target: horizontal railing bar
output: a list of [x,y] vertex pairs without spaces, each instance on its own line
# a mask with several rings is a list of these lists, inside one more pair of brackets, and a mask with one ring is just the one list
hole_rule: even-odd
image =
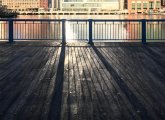
[[165,40],[165,39],[145,39],[148,40]]
[[[13,19],[2,19],[4,18],[0,19],[0,21],[7,21],[11,20],[16,21],[63,21],[61,20],[72,21],[70,22],[74,21],[72,22],[76,21],[75,22],[79,21],[82,22],[80,21],[85,22],[89,21],[89,19],[15,19],[11,18]],[[138,20],[130,19],[90,19],[91,20],[95,22],[100,22],[115,21],[119,21],[119,22],[124,21],[128,21],[135,22],[133,21],[139,22],[143,20],[150,21],[165,21],[165,19],[136,19]]]
[[123,22],[121,21],[128,22],[128,21],[131,22],[129,21],[134,22],[141,22],[143,20],[139,20],[129,19],[109,19],[105,20],[101,19],[95,19],[97,20],[93,20],[93,22]]
[[76,39],[72,38],[74,39],[71,38],[66,40],[89,40],[87,39],[80,39],[82,38],[78,39]]
[[146,21],[155,21],[153,22],[158,21],[164,21],[165,23],[165,19],[146,19]]
[[83,19],[85,20],[79,19],[71,19],[73,20],[67,19],[0,19],[0,21],[7,21],[11,20],[16,21],[57,21],[61,22],[62,20],[71,21],[77,21],[75,22],[79,21],[86,22],[89,20],[87,19]]
[[140,39],[94,39],[93,37],[93,40],[133,40],[131,41],[136,40],[142,40]]
[[11,20],[16,21],[62,21],[62,19],[0,19],[0,21],[7,21]]
[[[64,44],[67,40],[74,40],[78,41],[83,40],[88,40],[88,43],[92,44],[92,42],[103,41],[121,41],[119,40],[128,41],[138,41],[142,40],[143,45],[147,42],[145,41],[152,42],[153,40],[157,41],[161,41],[165,40],[164,37],[163,32],[165,31],[162,31],[164,25],[165,19],[140,19],[136,20],[132,19],[17,19],[13,18],[7,19],[0,19],[0,21],[5,21],[4,23],[2,22],[1,28],[2,28],[6,29],[0,33],[3,35],[0,39],[4,40],[8,38],[10,43],[14,40],[18,41],[25,40],[62,40]],[[157,29],[152,25],[154,25],[157,24],[158,26],[157,31],[158,33],[153,32]],[[71,24],[67,24],[68,20]],[[44,24],[45,21],[48,25]],[[69,27],[69,30],[66,28]],[[85,26],[82,24],[86,24]],[[119,28],[123,28],[123,30],[121,29]],[[54,24],[59,23],[56,25]],[[5,26],[2,25],[4,24]],[[119,25],[121,24],[122,26]]]
[[158,21],[164,21],[165,23],[165,19],[152,19],[154,20],[146,19],[140,19],[136,20],[130,19],[123,19],[117,20],[119,19],[115,19],[111,20],[113,19],[109,20],[103,20],[99,19],[101,20],[93,20],[93,22],[141,22],[142,20],[151,21],[155,21],[153,22]]
[[58,39],[12,39],[15,40],[63,40],[60,38]]

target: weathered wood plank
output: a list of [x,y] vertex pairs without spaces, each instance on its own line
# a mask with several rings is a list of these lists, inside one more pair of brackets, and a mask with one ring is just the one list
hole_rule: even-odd
[[165,49],[164,45],[158,46],[151,45],[143,46],[139,44],[135,45],[129,45],[103,43],[92,46],[82,43],[73,43],[61,46],[60,43],[50,42],[22,42],[11,45],[7,44],[0,44],[0,119],[4,120],[6,119],[29,120],[27,119],[36,120],[42,119],[45,120],[51,119],[64,120],[126,120],[131,119],[142,120],[151,119],[161,120],[165,119],[165,75]]
[[[44,77],[45,72],[44,68],[42,69],[41,69],[31,82],[29,86],[27,87],[25,87],[24,91],[22,91],[18,97],[14,102],[14,105],[13,103],[4,117],[6,119],[12,119],[15,115],[18,111],[19,112],[22,107],[26,104],[28,104],[27,99],[29,98],[33,91],[35,89],[39,86],[36,86],[39,84],[42,79],[43,75]],[[43,53],[43,58],[46,58],[47,57],[46,53],[45,56]],[[46,51],[49,51],[50,48],[47,48]],[[22,89],[18,90],[21,91],[21,90]],[[45,51],[40,51],[43,52]],[[41,62],[43,62],[42,60]],[[40,62],[39,63],[40,65]]]

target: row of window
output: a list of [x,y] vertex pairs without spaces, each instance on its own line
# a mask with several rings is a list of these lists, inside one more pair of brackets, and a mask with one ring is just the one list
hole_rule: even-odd
[[145,9],[149,8],[150,9],[155,9],[153,8],[159,9],[160,7],[160,3],[161,2],[157,1],[155,6],[155,3],[153,1],[149,1],[149,3],[144,2],[142,3],[136,3],[132,2],[132,10],[135,10],[136,8],[139,9]]
[[15,5],[20,6],[25,6],[30,5],[34,6],[35,5],[39,5],[39,3],[38,2],[34,2],[28,3],[30,2],[26,3],[23,3],[11,2],[10,3],[4,2],[3,5],[11,6]]
[[30,2],[28,1],[36,2],[40,0],[38,0],[2,0],[2,2]]
[[114,2],[111,0],[64,0],[64,2]]
[[39,7],[39,4],[37,3],[26,3],[22,4],[16,3],[5,3],[7,4],[4,3],[3,5],[7,5],[8,7],[8,9],[17,8],[26,8],[33,7],[31,8],[38,7]]
[[36,4],[40,4],[38,3],[4,3],[2,4],[10,5],[15,4],[19,5],[23,5]]
[[21,6],[23,7],[17,6],[8,6],[8,10],[9,9],[22,8],[38,8],[40,6]]
[[67,8],[72,7],[101,7],[101,4],[95,4],[97,3],[93,4],[62,4],[62,7],[66,8],[65,7]]

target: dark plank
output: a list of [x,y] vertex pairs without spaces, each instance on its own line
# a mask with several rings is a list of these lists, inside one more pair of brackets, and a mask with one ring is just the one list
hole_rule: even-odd
[[49,41],[44,42],[16,42],[16,44],[0,44],[0,119],[4,120],[9,119],[13,120],[15,119],[20,120],[38,120],[42,119],[46,120],[50,119],[65,120],[127,120],[131,119],[136,120],[161,120],[165,119],[165,92],[165,48],[163,44],[159,45],[149,44],[145,46],[139,44],[97,43],[93,47],[85,43],[76,42],[65,45],[61,45],[57,42]]

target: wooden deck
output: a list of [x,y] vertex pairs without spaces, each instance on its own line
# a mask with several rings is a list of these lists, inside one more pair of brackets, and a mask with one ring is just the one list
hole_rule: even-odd
[[87,44],[76,44],[71,43],[66,45],[60,45],[59,43],[45,42],[18,42],[15,44],[0,43],[0,120],[165,120],[165,44],[149,45],[144,46],[136,43],[130,44],[117,44],[108,43],[96,44],[94,47]]

